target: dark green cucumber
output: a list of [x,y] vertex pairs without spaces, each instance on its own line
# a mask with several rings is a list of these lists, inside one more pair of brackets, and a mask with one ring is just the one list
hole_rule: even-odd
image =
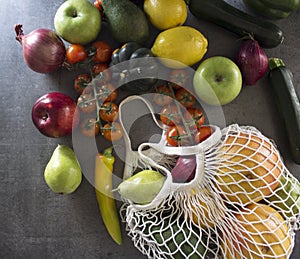
[[278,58],[270,58],[269,61],[269,69],[270,67],[269,77],[271,85],[279,112],[283,120],[285,126],[291,152],[293,160],[298,164],[300,164],[300,106],[299,99],[295,90],[292,79],[292,75],[290,71],[284,64],[282,60]]
[[283,11],[290,12],[295,10],[298,8],[300,4],[300,0],[261,0],[262,2],[272,8],[279,9]]
[[220,26],[243,37],[250,34],[259,42],[262,47],[269,48],[273,48],[277,46],[282,43],[283,39],[283,33],[280,28],[276,25],[266,20],[261,17],[257,17],[242,11],[236,8],[222,0],[187,0],[189,7],[190,11],[193,15],[199,19],[207,20]]
[[262,16],[273,19],[283,19],[289,16],[290,14],[290,12],[286,12],[275,8],[271,8],[262,2],[262,0],[243,0],[244,4],[248,6],[256,13]]

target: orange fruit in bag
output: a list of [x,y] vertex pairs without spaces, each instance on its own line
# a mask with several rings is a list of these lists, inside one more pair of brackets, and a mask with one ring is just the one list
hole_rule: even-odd
[[[235,220],[227,233],[224,233],[223,239],[224,243],[222,245],[224,252],[225,258],[229,259],[233,258],[238,259],[242,258],[265,259],[271,258],[282,259],[288,258],[292,250],[292,235],[289,231],[288,226],[281,215],[274,209],[268,205],[260,204],[250,204],[244,210],[237,214]],[[228,238],[228,233],[230,233],[234,238]]]
[[224,202],[216,197],[207,189],[203,189],[201,197],[199,194],[195,194],[193,198],[190,202],[190,209],[186,211],[190,216],[194,224],[202,228],[215,227],[225,216],[225,212],[226,208]]
[[227,200],[241,204],[247,204],[258,201],[270,195],[280,182],[281,173],[284,167],[278,151],[270,140],[251,133],[238,133],[235,135],[230,135],[225,139],[224,144],[217,156],[218,165],[216,177],[217,183],[217,187],[220,191],[220,192]]

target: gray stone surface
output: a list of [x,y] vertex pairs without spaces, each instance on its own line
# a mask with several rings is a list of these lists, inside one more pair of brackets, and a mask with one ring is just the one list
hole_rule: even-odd
[[[43,178],[43,170],[57,144],[66,144],[72,146],[72,138],[52,139],[42,136],[33,125],[31,121],[31,107],[37,98],[50,91],[61,91],[76,99],[73,87],[73,80],[80,71],[62,71],[49,75],[38,74],[30,70],[24,63],[21,46],[15,39],[14,23],[22,23],[25,34],[41,27],[54,29],[53,22],[54,15],[63,0],[55,1],[43,1],[25,0],[21,1],[2,1],[0,11],[0,26],[1,94],[0,109],[1,113],[0,144],[0,258],[108,258],[112,259],[133,258],[145,258],[142,254],[135,249],[130,239],[126,237],[123,224],[124,245],[118,246],[112,241],[106,231],[99,213],[92,185],[85,179],[75,193],[66,196],[56,195],[47,188]],[[288,168],[300,180],[300,166],[293,162],[288,149],[286,136],[272,97],[267,78],[263,78],[256,86],[244,87],[238,98],[230,104],[223,107],[226,123],[238,123],[242,125],[253,125],[275,141]],[[298,94],[300,94],[300,36],[300,8],[287,19],[275,22],[284,30],[285,40],[281,45],[274,49],[265,50],[269,56],[277,56],[283,58],[287,66],[293,71],[294,81]],[[240,42],[237,36],[215,25],[189,17],[186,24],[192,24],[206,35],[209,41],[209,47],[206,57],[217,55],[222,55],[234,58]],[[100,38],[111,43],[114,48],[118,45],[109,37],[107,28],[104,23]],[[292,259],[300,258],[300,236],[298,232]],[[117,163],[115,171],[122,172],[122,163]],[[228,1],[235,2],[241,8],[245,8],[240,1]],[[156,33],[154,29],[151,40]]]

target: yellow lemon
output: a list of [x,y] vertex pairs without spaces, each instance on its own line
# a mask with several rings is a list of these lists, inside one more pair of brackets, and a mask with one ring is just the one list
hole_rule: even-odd
[[200,61],[206,53],[208,45],[208,42],[204,35],[201,32],[194,28],[189,26],[179,26],[160,32],[156,38],[151,49],[152,53],[156,56],[160,58],[162,63],[168,67],[173,68],[180,68],[186,66],[191,66]]
[[184,0],[144,0],[144,10],[150,21],[157,29],[162,30],[168,29],[177,26],[183,25],[187,18],[187,8],[186,4]]

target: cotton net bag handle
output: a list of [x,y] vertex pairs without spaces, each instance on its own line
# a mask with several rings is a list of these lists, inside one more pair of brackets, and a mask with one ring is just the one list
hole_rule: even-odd
[[[205,166],[205,157],[206,155],[212,147],[219,143],[222,136],[220,128],[216,126],[210,125],[213,130],[212,135],[204,141],[198,144],[190,146],[172,147],[167,145],[166,135],[167,127],[156,119],[154,110],[150,102],[146,99],[140,96],[133,95],[123,100],[119,106],[119,121],[123,129],[126,152],[125,163],[123,177],[124,180],[130,177],[138,167],[141,169],[156,169],[166,176],[166,180],[160,192],[154,200],[146,206],[144,205],[131,204],[138,209],[145,210],[154,207],[167,197],[176,193],[182,193],[189,192],[193,189],[197,189],[201,188],[202,183],[201,183],[204,176]],[[162,134],[158,143],[154,143],[146,142],[139,145],[137,151],[133,151],[131,145],[131,141],[123,122],[123,118],[122,114],[124,105],[135,100],[140,100],[145,104],[151,114],[153,120],[157,126],[162,130]],[[173,163],[169,161],[170,157],[188,156],[190,155],[195,155],[196,163],[196,170],[194,179],[187,183],[177,183],[173,182],[172,176],[168,165]]]
[[[154,109],[151,104],[148,100],[141,96],[133,95],[128,97],[121,102],[119,106],[119,121],[124,133],[124,139],[126,152],[124,172],[123,178],[124,180],[131,176],[138,165],[140,163],[143,161],[159,167],[163,171],[167,174],[171,174],[159,165],[157,165],[157,161],[150,156],[143,150],[151,148],[157,152],[167,156],[178,155],[176,156],[197,155],[198,157],[198,170],[200,167],[204,167],[204,153],[208,150],[213,146],[220,142],[222,135],[220,128],[211,124],[210,126],[213,130],[212,135],[204,141],[196,145],[176,147],[172,147],[167,145],[166,134],[168,127],[157,120]],[[127,131],[124,125],[123,109],[126,104],[136,100],[141,101],[148,109],[155,124],[162,130],[162,134],[159,143],[150,143],[148,142],[140,144],[137,151],[132,151],[131,141]]]
[[153,120],[158,127],[163,130],[164,129],[162,125],[156,120],[154,110],[151,104],[142,97],[137,95],[131,95],[123,100],[119,105],[119,121],[123,131],[123,137],[125,144],[125,152],[126,150],[125,159],[125,164],[124,168],[123,179],[125,180],[130,177],[138,165],[139,159],[137,151],[132,150],[132,143],[126,128],[125,128],[123,120],[123,110],[125,105],[133,101],[138,100],[142,101],[146,106],[150,112]]

